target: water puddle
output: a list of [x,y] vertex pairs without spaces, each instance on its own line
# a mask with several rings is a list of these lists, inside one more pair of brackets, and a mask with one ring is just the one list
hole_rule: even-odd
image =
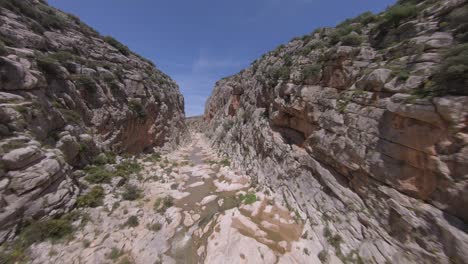
[[[206,252],[200,252],[200,257],[197,251],[202,245],[206,245],[209,236],[214,228],[214,221],[210,221],[220,213],[239,206],[239,203],[235,196],[236,191],[226,192],[217,192],[214,182],[219,172],[219,166],[209,166],[206,154],[205,156],[200,147],[194,146],[186,157],[192,163],[195,172],[188,173],[189,177],[184,183],[182,191],[190,194],[173,202],[175,206],[182,209],[184,218],[181,225],[176,231],[175,235],[170,241],[171,246],[168,255],[174,258],[177,263],[185,264],[202,263]],[[224,176],[218,176],[218,180],[224,180]],[[207,198],[211,198],[204,204],[201,203]],[[200,171],[202,172],[206,171],[208,173],[200,175]],[[211,226],[207,226],[210,222]],[[200,230],[200,232],[195,231]]]
[[[295,219],[287,209],[276,205],[267,199],[255,203],[256,209],[251,206],[242,206],[236,196],[238,190],[247,191],[248,187],[248,181],[225,169],[220,170],[220,166],[210,166],[209,154],[204,152],[202,148],[197,145],[190,147],[184,158],[191,163],[191,167],[182,169],[187,176],[179,187],[179,191],[189,194],[182,198],[174,201],[174,206],[182,209],[182,223],[173,237],[169,240],[170,248],[166,253],[178,263],[184,264],[203,263],[206,256],[206,247],[209,238],[215,231],[219,232],[216,219],[222,215],[224,211],[234,208],[240,208],[236,216],[232,220],[232,228],[236,228],[242,235],[250,237],[267,246],[278,254],[283,254],[291,249],[292,242],[299,239],[304,225]],[[223,187],[237,184],[244,187],[233,190],[224,187],[224,191],[218,191],[221,182]]]

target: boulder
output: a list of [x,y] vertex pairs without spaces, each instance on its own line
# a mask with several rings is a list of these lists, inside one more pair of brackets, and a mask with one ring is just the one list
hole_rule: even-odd
[[1,87],[0,85],[0,90],[24,90],[33,89],[37,83],[37,78],[32,75],[21,63],[10,59],[5,57],[0,57],[0,76],[1,82],[0,80]]
[[368,75],[363,77],[359,80],[356,83],[356,87],[359,89],[371,91],[381,91],[387,81],[391,76],[392,72],[390,69],[377,69],[373,71]]
[[65,158],[68,163],[72,164],[80,151],[80,145],[77,141],[76,138],[68,134],[66,134],[61,137],[56,146],[59,149],[64,153]]
[[9,187],[19,195],[21,195],[27,192],[36,188],[40,188],[44,189],[51,184],[61,177],[62,177],[65,172],[64,164],[63,164],[58,157],[53,154],[47,154],[45,158],[38,163],[23,170],[19,171],[9,171],[6,176],[12,179]]
[[37,161],[43,157],[42,151],[36,146],[27,146],[27,147],[16,149],[9,152],[2,157],[2,161],[5,165],[8,170],[14,170],[21,169],[27,166],[32,163]]

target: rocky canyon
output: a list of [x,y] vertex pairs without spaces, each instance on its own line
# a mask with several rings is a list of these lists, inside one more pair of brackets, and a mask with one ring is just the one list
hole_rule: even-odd
[[153,64],[110,36],[103,36],[74,16],[54,8],[40,0],[0,0],[0,263],[380,263],[468,263],[468,2],[464,0],[401,0],[378,15],[368,12],[340,23],[334,28],[320,28],[266,53],[241,72],[218,81],[206,103],[204,116],[185,118],[183,97],[176,82]]

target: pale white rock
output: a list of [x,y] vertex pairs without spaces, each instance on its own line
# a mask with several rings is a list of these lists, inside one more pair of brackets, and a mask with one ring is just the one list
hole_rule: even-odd
[[194,221],[189,213],[185,212],[184,213],[184,225],[188,227],[193,225],[194,223]]
[[189,188],[191,188],[201,186],[205,184],[204,182],[197,182],[193,183],[187,186]]
[[240,263],[244,262],[251,263],[274,263],[277,259],[273,251],[266,246],[249,237],[244,236],[231,227],[232,218],[228,216],[232,214],[232,210],[228,210],[226,214],[219,219],[220,232],[216,232],[213,234],[213,238],[208,241],[207,250],[207,254],[205,259],[205,263]]
[[218,192],[235,191],[243,189],[249,186],[248,184],[232,183],[231,183],[224,181],[221,182],[217,180],[215,180],[214,183],[217,189],[215,190]]
[[202,205],[206,205],[211,202],[215,200],[216,200],[217,196],[218,195],[211,195],[204,197],[200,203]]

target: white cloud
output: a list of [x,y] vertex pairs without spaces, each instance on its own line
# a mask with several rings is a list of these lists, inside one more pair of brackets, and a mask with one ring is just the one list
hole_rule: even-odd
[[201,50],[198,57],[193,62],[191,66],[190,65],[183,70],[178,73],[170,75],[178,84],[185,99],[185,110],[187,116],[199,115],[203,114],[206,100],[209,96],[216,82],[224,76],[223,74],[234,74],[244,65],[243,61],[236,59],[232,56],[216,57]]
[[223,68],[233,68],[242,66],[242,62],[238,60],[236,60],[230,57],[220,58],[215,58],[207,56],[202,53],[200,53],[200,55],[197,59],[193,64],[192,71],[195,72],[200,72],[202,71]]
[[214,85],[216,81],[216,77],[208,76],[191,72],[188,73],[177,75],[172,76],[175,81],[179,84],[181,92],[183,93],[185,100],[185,110],[187,116],[199,115],[203,114],[206,100],[210,95]]

